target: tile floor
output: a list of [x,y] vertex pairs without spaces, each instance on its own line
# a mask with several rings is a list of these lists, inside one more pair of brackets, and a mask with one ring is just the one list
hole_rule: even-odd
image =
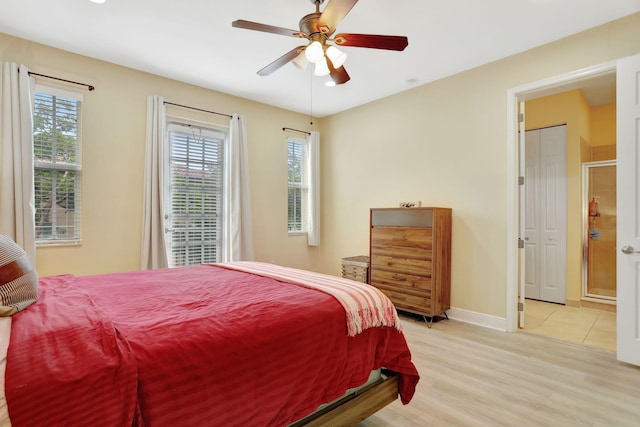
[[524,331],[557,339],[586,345],[616,352],[616,313],[592,308],[582,308],[569,307],[562,305],[527,299],[525,303],[525,326]]

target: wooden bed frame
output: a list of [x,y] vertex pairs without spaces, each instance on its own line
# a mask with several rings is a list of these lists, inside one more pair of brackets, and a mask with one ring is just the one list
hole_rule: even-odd
[[397,399],[399,393],[398,382],[398,375],[392,372],[384,371],[385,379],[383,378],[332,404],[290,425],[289,427],[318,427],[322,426],[341,427],[349,427],[354,426]]

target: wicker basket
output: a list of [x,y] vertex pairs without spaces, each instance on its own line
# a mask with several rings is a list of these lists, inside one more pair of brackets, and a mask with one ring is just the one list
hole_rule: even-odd
[[342,258],[342,277],[357,281],[359,282],[368,283],[369,256],[355,256],[353,257]]

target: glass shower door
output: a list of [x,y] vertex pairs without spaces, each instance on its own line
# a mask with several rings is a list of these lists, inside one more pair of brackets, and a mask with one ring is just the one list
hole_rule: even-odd
[[600,299],[616,300],[616,161],[605,161],[603,162],[591,162],[583,164],[583,172],[584,188],[583,203],[585,214],[584,265],[583,296]]

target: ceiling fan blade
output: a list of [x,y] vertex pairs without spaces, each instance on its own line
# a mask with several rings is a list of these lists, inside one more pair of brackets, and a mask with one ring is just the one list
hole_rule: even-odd
[[402,51],[408,46],[408,38],[404,36],[391,36],[383,35],[361,34],[354,34],[343,33],[335,35],[334,39],[335,43],[340,46],[349,46],[369,48]]
[[293,30],[259,23],[243,20],[236,20],[232,22],[232,26],[236,28],[240,28],[245,29],[270,33],[278,34],[287,36],[298,37],[302,34],[304,36],[299,30]]
[[261,76],[266,76],[272,73],[297,57],[305,48],[305,46],[299,46],[286,53],[256,73]]
[[327,34],[332,34],[336,29],[339,24],[345,17],[357,2],[359,0],[330,0],[319,18],[317,25],[320,31]]
[[336,85],[340,85],[345,83],[349,81],[350,77],[346,70],[344,66],[338,68],[334,68],[330,60],[326,60],[330,71],[330,76]]

